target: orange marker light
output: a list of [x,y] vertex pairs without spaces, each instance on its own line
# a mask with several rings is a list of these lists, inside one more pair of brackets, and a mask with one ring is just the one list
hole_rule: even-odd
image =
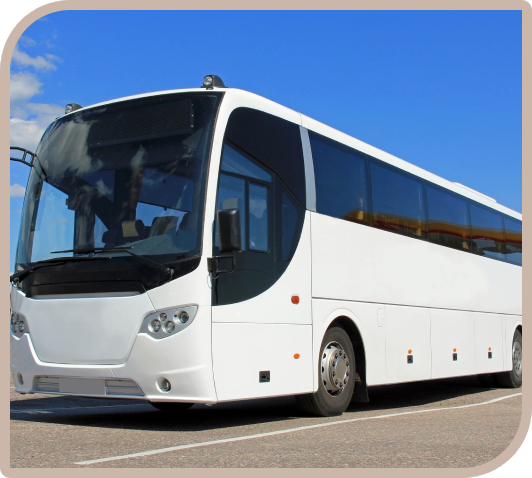
[[410,348],[408,351],[408,354],[411,354],[412,352],[412,351]]
[[457,349],[455,348],[453,348],[453,352],[456,352]]
[[293,295],[291,298],[291,302],[296,305],[299,304],[300,300],[298,295]]
[[295,353],[293,357],[296,359],[299,359],[300,358],[300,354],[296,353],[296,355]]
[[491,351],[491,347],[489,347],[488,350]]

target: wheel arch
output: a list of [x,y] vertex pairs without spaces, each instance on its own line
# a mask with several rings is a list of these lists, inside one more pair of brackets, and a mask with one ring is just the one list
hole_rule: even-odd
[[[352,401],[357,402],[365,402],[369,401],[367,392],[366,371],[366,351],[359,321],[357,317],[350,311],[344,309],[337,310],[328,316],[326,323],[327,324],[322,330],[320,344],[326,332],[333,327],[338,326],[344,329],[350,338],[355,354],[356,372],[359,376]],[[318,349],[318,354],[321,352]]]

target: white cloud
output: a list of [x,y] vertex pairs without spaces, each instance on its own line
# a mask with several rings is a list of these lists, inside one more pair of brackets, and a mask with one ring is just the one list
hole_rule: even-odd
[[[64,107],[55,104],[37,103],[31,102],[32,98],[43,93],[42,89],[43,85],[36,73],[32,73],[25,71],[10,73],[10,145],[22,147],[30,150],[35,151],[42,135],[49,124],[64,113]],[[37,72],[49,71],[56,68],[55,64],[61,60],[57,57],[48,53],[44,56],[32,57],[21,51],[17,46],[13,54],[13,63],[20,67],[33,66]],[[32,39],[26,38],[20,43],[30,46],[34,44]]]
[[10,78],[10,99],[11,103],[15,103],[31,99],[35,95],[42,93],[42,84],[34,74],[23,72],[11,73]]
[[10,118],[10,145],[22,147],[31,151],[35,151],[39,141],[44,131],[44,129],[34,120],[24,120],[17,118]]
[[10,197],[24,197],[25,195],[25,191],[26,191],[25,187],[19,184],[15,183],[15,184],[10,185]]
[[12,57],[12,62],[15,62],[16,65],[20,67],[32,67],[36,70],[47,71],[54,70],[57,68],[56,64],[59,60],[59,58],[51,54],[47,54],[46,57],[40,56],[33,57],[24,52],[19,49],[18,45],[16,45]]
[[29,37],[25,36],[21,36],[20,40],[19,38],[19,43],[20,43],[26,47],[32,47],[36,45],[37,43],[35,40]]

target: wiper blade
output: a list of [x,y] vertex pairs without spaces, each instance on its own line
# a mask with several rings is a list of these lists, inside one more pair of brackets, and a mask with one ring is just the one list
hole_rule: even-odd
[[156,269],[160,270],[169,276],[169,280],[171,280],[174,273],[174,269],[170,268],[163,264],[153,260],[141,255],[138,255],[130,250],[134,248],[131,246],[122,246],[114,248],[102,248],[98,247],[94,248],[84,248],[61,251],[56,251],[51,253],[65,253],[69,252],[78,253],[90,253],[94,254],[110,252],[125,252]]
[[10,282],[14,282],[19,281],[28,275],[36,270],[44,267],[62,264],[69,262],[78,262],[86,260],[94,260],[111,259],[111,257],[63,257],[61,258],[57,258],[45,260],[37,262],[32,266],[22,271],[15,273],[10,276]]

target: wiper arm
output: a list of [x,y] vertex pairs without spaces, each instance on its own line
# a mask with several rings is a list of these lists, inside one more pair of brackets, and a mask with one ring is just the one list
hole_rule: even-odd
[[24,270],[16,273],[10,276],[10,282],[15,282],[19,281],[25,277],[29,274],[40,268],[50,266],[67,263],[68,262],[77,262],[87,260],[92,260],[111,259],[111,257],[65,257],[61,258],[57,258],[40,261],[34,264],[36,265]]
[[125,252],[145,263],[163,272],[169,276],[169,280],[171,280],[174,273],[174,269],[168,267],[163,264],[153,260],[141,255],[139,255],[131,251],[134,248],[131,246],[120,246],[122,247],[110,248],[84,248],[52,252],[53,254],[58,253],[65,253],[69,252],[78,253],[90,253],[95,254],[109,252]]

